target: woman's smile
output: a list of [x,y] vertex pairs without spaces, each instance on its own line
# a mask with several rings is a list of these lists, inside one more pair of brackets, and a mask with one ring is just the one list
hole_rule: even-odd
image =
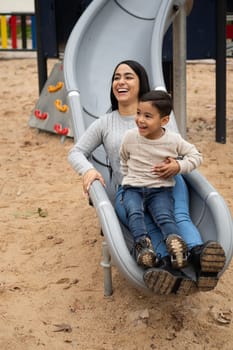
[[137,102],[139,90],[139,79],[135,73],[128,65],[124,64],[121,64],[117,69],[115,73],[112,85],[113,92],[118,102],[128,103]]

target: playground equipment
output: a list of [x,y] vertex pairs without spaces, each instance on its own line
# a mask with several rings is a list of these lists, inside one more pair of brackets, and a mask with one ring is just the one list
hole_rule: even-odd
[[[195,0],[190,15],[184,19],[187,29],[183,34],[187,39],[186,58],[189,60],[211,58],[216,60],[216,142],[226,143],[226,53],[226,14],[232,11],[232,5],[231,0],[218,1],[208,0]],[[44,86],[48,79],[47,60],[50,58],[60,58],[62,61],[65,45],[74,26],[87,6],[95,0],[70,0],[64,3],[64,0],[52,0],[46,1],[35,0],[37,56],[40,99],[44,99],[42,91]],[[172,31],[170,27],[164,37],[162,53],[162,62],[165,84],[169,92],[173,91],[173,54],[171,49],[172,45]],[[185,136],[186,125],[185,124],[186,116],[184,76],[183,78],[183,89],[179,96],[174,96],[174,102],[177,116],[181,116],[177,121],[181,134]],[[49,119],[53,118],[53,124],[57,124],[57,114],[51,114]],[[38,128],[46,126],[48,124],[40,124],[36,125],[34,120],[33,125]],[[47,97],[47,103],[53,103],[53,100]],[[43,130],[51,131],[52,127]],[[177,36],[179,41],[181,41],[181,36]],[[177,83],[177,79],[178,73],[174,82]],[[34,110],[31,117],[34,118]],[[182,75],[186,74],[183,70]],[[178,89],[175,89],[177,94]],[[177,41],[177,48],[179,44]]]
[[1,40],[0,51],[36,51],[36,32],[35,19],[35,15],[30,13],[13,13],[15,14],[9,13],[5,13],[0,16],[1,30]]
[[[64,63],[64,70],[65,82],[72,121],[72,127],[75,139],[79,138],[85,130],[94,120],[108,111],[110,107],[110,101],[108,97],[111,75],[117,63],[125,59],[134,59],[143,64],[149,74],[151,87],[167,89],[164,80],[162,65],[162,48],[165,34],[171,23],[178,19],[178,28],[180,24],[179,17],[185,14],[185,6],[191,2],[183,0],[147,0],[146,5],[139,0],[95,0],[88,7],[75,26],[70,36],[65,50]],[[149,292],[143,281],[143,271],[136,263],[129,253],[129,248],[132,242],[126,229],[120,225],[111,202],[114,190],[104,150],[101,147],[93,153],[93,163],[100,171],[104,175],[107,186],[106,191],[98,181],[94,182],[90,189],[90,196],[97,212],[105,239],[103,250],[104,259],[102,263],[105,273],[105,294],[110,295],[112,291],[110,256],[121,273],[137,288],[148,294]],[[190,193],[191,215],[194,222],[200,231],[204,240],[213,239],[218,241],[223,247],[227,257],[224,271],[230,263],[233,253],[233,225],[230,212],[224,200],[198,171],[195,171],[185,177]],[[177,124],[173,114],[171,128],[176,130]],[[189,267],[189,274],[194,274],[193,270]],[[174,44],[179,38],[175,37]],[[176,36],[180,33],[177,29]]]
[[[84,1],[70,0],[68,3],[61,0],[56,0],[43,1],[35,0],[37,43],[37,54],[39,86],[40,96],[30,117],[29,125],[40,130],[45,130],[60,135],[62,143],[67,136],[73,137],[73,132],[72,128],[69,108],[66,101],[67,93],[64,83],[64,79],[62,59],[59,63],[55,64],[49,78],[47,72],[47,62],[48,58],[62,58],[66,42],[74,25],[81,15],[85,8]],[[38,110],[43,114],[44,112],[49,116],[43,120],[37,117]],[[55,89],[51,88],[52,85]]]
[[51,73],[42,90],[41,95],[36,104],[32,112],[31,117],[29,121],[29,125],[38,129],[45,130],[50,132],[55,133],[61,136],[61,142],[63,142],[66,136],[73,137],[73,130],[72,130],[70,110],[66,101],[67,97],[67,93],[64,82],[63,66],[62,62],[60,62],[55,64],[53,68]]

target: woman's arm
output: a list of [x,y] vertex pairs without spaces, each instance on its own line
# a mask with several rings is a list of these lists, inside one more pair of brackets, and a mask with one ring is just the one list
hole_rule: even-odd
[[75,171],[82,175],[87,171],[94,168],[90,161],[88,159],[93,151],[102,144],[102,127],[101,120],[99,119],[92,123],[89,127],[77,142],[70,150],[68,156],[68,160],[71,165]]
[[68,160],[71,165],[76,172],[83,176],[83,187],[84,193],[87,193],[89,189],[92,182],[97,179],[104,185],[104,180],[101,174],[94,168],[92,164],[88,159],[93,151],[102,144],[103,136],[102,138],[103,122],[102,118],[100,118],[90,125],[90,126],[85,132],[74,146],[70,149],[68,156]]

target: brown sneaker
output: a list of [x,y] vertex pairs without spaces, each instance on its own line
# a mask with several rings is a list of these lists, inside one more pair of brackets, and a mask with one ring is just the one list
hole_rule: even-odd
[[187,265],[188,252],[186,244],[180,236],[176,234],[170,234],[166,240],[166,246],[171,258],[171,263],[173,268],[176,269],[180,269]]
[[157,261],[156,253],[155,252],[152,245],[151,241],[148,237],[144,237],[146,238],[141,239],[137,242],[134,245],[133,250],[133,254],[135,258],[138,265],[145,267],[152,267],[156,265]]

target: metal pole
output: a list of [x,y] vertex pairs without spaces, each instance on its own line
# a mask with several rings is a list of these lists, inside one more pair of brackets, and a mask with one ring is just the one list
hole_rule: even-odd
[[185,6],[181,6],[177,15],[174,20],[173,25],[173,96],[174,112],[178,126],[179,132],[181,133],[182,137],[186,138],[186,13]]
[[107,296],[111,296],[113,292],[112,287],[112,283],[111,264],[111,259],[108,248],[107,243],[104,241],[102,244],[103,260],[101,263],[102,268],[103,266],[104,272],[104,295]]
[[47,80],[48,76],[47,69],[47,57],[45,57],[45,53],[44,53],[41,35],[40,13],[39,8],[40,10],[40,2],[39,0],[35,0],[35,5],[36,25],[36,31],[37,51],[37,64],[38,68],[39,88],[39,92],[40,94],[42,90],[44,85]]
[[27,48],[27,35],[26,20],[26,15],[21,15],[21,27],[22,43],[22,48],[25,49]]
[[226,143],[226,0],[217,0],[216,3],[216,142]]

